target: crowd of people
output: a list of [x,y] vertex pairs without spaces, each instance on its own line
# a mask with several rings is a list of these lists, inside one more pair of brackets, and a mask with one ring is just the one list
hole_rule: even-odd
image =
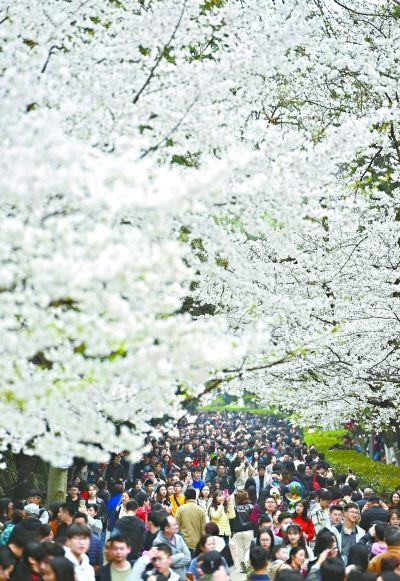
[[7,498],[0,499],[0,580],[36,581],[221,581],[244,579],[255,581],[307,579],[311,581],[387,581],[400,579],[400,486],[386,499],[379,498],[371,487],[361,490],[355,474],[333,474],[319,451],[305,444],[298,429],[287,420],[244,413],[207,412],[199,414],[195,419],[181,420],[176,431],[160,428],[160,436],[148,440],[148,451],[138,463],[131,463],[124,453],[113,454],[108,465],[91,464],[77,467],[64,503],[45,507],[40,490],[31,490],[20,510]]

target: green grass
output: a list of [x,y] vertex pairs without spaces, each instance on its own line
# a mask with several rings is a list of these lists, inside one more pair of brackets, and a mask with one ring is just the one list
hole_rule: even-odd
[[256,408],[243,406],[239,406],[236,404],[228,404],[224,405],[222,404],[214,405],[216,404],[211,404],[199,408],[199,411],[217,411],[240,412],[245,412],[250,413],[256,415],[266,416],[270,416],[276,414],[276,410],[269,408]]

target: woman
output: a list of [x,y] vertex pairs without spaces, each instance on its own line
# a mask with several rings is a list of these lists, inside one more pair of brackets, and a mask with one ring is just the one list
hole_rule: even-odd
[[212,499],[210,493],[210,488],[208,485],[204,485],[200,490],[199,492],[199,496],[197,501],[198,505],[202,508],[205,513],[206,517],[206,521],[209,521],[209,509],[212,503]]
[[290,567],[294,570],[299,572],[302,577],[305,577],[306,573],[306,569],[304,565],[306,560],[306,554],[305,550],[302,546],[298,546],[291,549],[289,555],[288,563]]
[[169,499],[171,507],[171,512],[174,517],[179,506],[183,505],[185,502],[185,497],[183,493],[182,494],[183,484],[181,481],[178,481],[174,483],[174,493],[171,497],[170,495]]
[[[195,552],[196,556],[191,562],[187,573],[191,573],[196,581],[201,578],[201,571],[198,566],[202,556],[205,552],[216,551],[216,545],[215,538],[211,535],[207,534],[203,534],[200,539]],[[222,556],[223,567],[224,566],[228,573],[228,568],[225,560]]]
[[234,509],[235,513],[235,518],[232,522],[231,528],[234,533],[234,538],[236,545],[236,551],[235,568],[237,573],[240,573],[245,564],[250,547],[251,542],[254,536],[254,524],[251,522],[250,517],[253,507],[251,503],[246,490],[240,490],[236,493],[235,500],[235,505]]
[[155,498],[155,502],[156,502],[162,505],[163,509],[167,511],[168,512],[170,512],[171,503],[167,495],[168,494],[166,485],[164,484],[160,484],[157,489],[156,495]]
[[299,547],[303,548],[305,552],[305,559],[313,559],[314,557],[310,549],[306,547],[306,543],[300,527],[298,524],[294,523],[288,525],[284,534],[284,540],[283,544],[287,547],[289,551],[294,548]]
[[43,581],[75,581],[75,576],[74,567],[73,563],[65,557],[61,556],[59,557],[55,557],[45,564],[43,574]]
[[18,524],[23,521],[24,517],[23,511],[17,509],[13,513],[11,521],[6,524],[1,534],[0,539],[0,545],[7,545],[9,537],[14,527]]
[[0,547],[0,581],[6,581],[10,579],[15,567],[15,560],[11,552],[8,548],[4,547]]
[[228,495],[224,494],[219,491],[216,491],[213,496],[213,500],[209,510],[210,521],[218,525],[219,531],[219,536],[223,537],[226,545],[229,543],[229,538],[231,534],[231,530],[229,520],[235,518],[235,511],[231,499]]
[[274,536],[271,530],[266,527],[260,528],[260,530],[255,540],[255,544],[262,547],[266,551],[268,555],[268,559],[270,560],[275,547],[275,543]]
[[115,518],[115,522],[120,518],[121,518],[127,515],[126,506],[127,502],[130,500],[130,496],[128,492],[124,491],[121,496],[121,500],[115,510],[116,515]]
[[400,524],[400,510],[396,509],[392,509],[394,510],[390,510],[387,519],[387,523],[394,526],[399,526]]
[[390,495],[390,499],[388,505],[389,510],[400,509],[400,494],[396,491]]
[[294,510],[294,514],[292,518],[293,522],[299,525],[305,538],[307,542],[314,540],[315,534],[314,526],[311,520],[307,517],[308,507],[307,503],[303,499],[295,504]]
[[358,542],[350,547],[348,555],[347,566],[357,570],[361,572],[365,572],[367,570],[369,561],[369,553],[368,548]]
[[142,480],[140,479],[135,479],[133,482],[133,486],[131,490],[130,491],[131,498],[135,501],[139,495],[140,497],[143,493],[142,488]]
[[0,499],[0,521],[3,525],[7,522],[11,521],[13,510],[13,503],[10,498],[4,497]]

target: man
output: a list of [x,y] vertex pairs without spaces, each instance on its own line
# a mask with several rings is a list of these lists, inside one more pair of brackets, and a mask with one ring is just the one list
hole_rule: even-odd
[[112,485],[124,482],[125,480],[125,472],[123,467],[121,464],[121,458],[120,454],[113,453],[111,456],[111,460],[107,467],[105,475],[105,479],[110,487]]
[[183,538],[177,534],[179,529],[176,519],[171,516],[162,518],[160,525],[160,530],[154,542],[154,546],[157,546],[161,544],[166,544],[171,548],[172,554],[171,569],[177,574],[180,581],[185,581],[186,577],[186,568],[189,564],[191,560],[191,554]]
[[204,511],[196,502],[196,489],[188,487],[185,492],[185,504],[178,508],[175,515],[176,521],[187,546],[191,551],[192,557],[203,532],[206,520]]
[[57,516],[57,518],[60,524],[57,529],[55,536],[55,540],[64,543],[67,536],[68,527],[72,524],[73,520],[73,507],[69,503],[65,503],[60,506]]
[[140,559],[136,562],[128,579],[128,581],[139,581],[140,579],[151,580],[153,581],[159,578],[171,581],[180,581],[181,577],[173,570],[172,565],[173,557],[171,547],[165,543],[161,543],[156,547],[152,547],[150,551],[144,553]]
[[141,496],[136,499],[138,506],[138,507],[136,511],[136,516],[145,522],[146,522],[147,516],[151,509],[150,499],[146,496]]
[[249,581],[269,581],[270,579],[267,573],[268,558],[268,554],[265,549],[260,546],[254,546],[250,548],[250,562],[253,572],[249,577]]
[[27,533],[31,540],[37,540],[37,535],[40,528],[42,524],[39,518],[39,505],[31,503],[24,506],[24,519],[16,526],[19,526],[27,531]]
[[90,565],[88,556],[86,554],[89,549],[90,543],[90,530],[87,526],[78,524],[72,524],[67,531],[67,539],[65,549],[65,557],[73,563],[77,581],[95,581],[95,575],[94,568]]
[[111,561],[100,569],[98,576],[98,581],[127,581],[131,573],[132,566],[128,559],[131,548],[129,544],[129,540],[125,537],[117,533],[111,536],[110,541]]
[[318,502],[314,505],[310,511],[309,516],[313,523],[316,535],[323,529],[330,526],[330,522],[329,507],[332,499],[329,491],[322,489],[317,492],[317,496]]
[[387,522],[389,511],[383,508],[381,505],[379,497],[375,495],[370,495],[361,514],[361,519],[360,526],[365,530],[369,530],[373,522],[376,521]]
[[387,550],[377,555],[370,561],[368,566],[368,570],[377,573],[381,573],[382,567],[382,560],[391,557],[396,557],[400,560],[400,527],[388,525],[385,530],[385,541],[387,545]]
[[201,467],[197,467],[192,470],[192,478],[193,480],[192,485],[195,490],[199,490],[205,485],[205,481],[201,479]]
[[255,483],[257,500],[259,498],[260,492],[260,491],[264,489],[269,482],[269,480],[266,476],[266,470],[265,465],[261,464],[258,467],[258,473],[256,476],[252,476]]
[[[98,572],[103,564],[103,543],[99,537],[92,531],[89,524],[90,534],[90,544],[87,553],[88,559],[89,557],[89,562],[93,567],[96,573]],[[73,520],[74,523],[84,526],[88,526],[88,522],[89,516],[85,513],[79,512],[74,515]]]
[[49,514],[45,507],[40,507],[42,500],[42,493],[37,489],[31,489],[28,493],[27,504],[36,504],[39,508],[39,515],[38,517],[42,524],[47,524],[49,520]]
[[334,526],[341,524],[343,520],[343,507],[339,505],[331,505],[329,509],[329,513],[330,523],[333,527]]
[[81,499],[79,493],[79,488],[77,483],[73,481],[70,485],[68,493],[66,499],[66,503],[70,504],[73,509],[73,514],[74,514],[79,511],[80,503]]
[[15,561],[15,566],[12,574],[10,578],[19,581],[22,577],[24,568],[23,565],[22,556],[25,548],[30,539],[29,538],[26,531],[22,528],[17,525],[12,529],[7,545]]
[[357,502],[358,505],[360,509],[360,512],[364,507],[365,505],[368,501],[370,496],[374,495],[375,494],[372,488],[365,488],[363,492],[363,498],[358,501]]
[[359,517],[359,510],[358,505],[354,502],[349,502],[344,506],[343,523],[338,525],[328,527],[335,535],[337,540],[338,548],[344,562],[347,563],[348,554],[351,546],[357,543],[365,534],[365,530],[355,524]]
[[128,558],[131,561],[139,558],[144,536],[145,528],[144,522],[135,515],[139,505],[133,499],[127,502],[125,507],[126,515],[116,521],[115,528],[118,532],[128,540],[130,547],[130,552]]
[[215,479],[215,483],[219,485],[219,489],[223,491],[223,490],[227,489],[231,495],[234,489],[233,485],[232,480],[229,476],[226,475],[226,468],[223,464],[219,464],[217,468],[217,475]]

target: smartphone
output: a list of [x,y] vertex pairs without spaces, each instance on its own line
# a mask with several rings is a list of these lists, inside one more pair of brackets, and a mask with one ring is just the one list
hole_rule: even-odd
[[85,500],[80,500],[81,501],[79,503],[80,507],[84,508],[86,507],[86,503]]

